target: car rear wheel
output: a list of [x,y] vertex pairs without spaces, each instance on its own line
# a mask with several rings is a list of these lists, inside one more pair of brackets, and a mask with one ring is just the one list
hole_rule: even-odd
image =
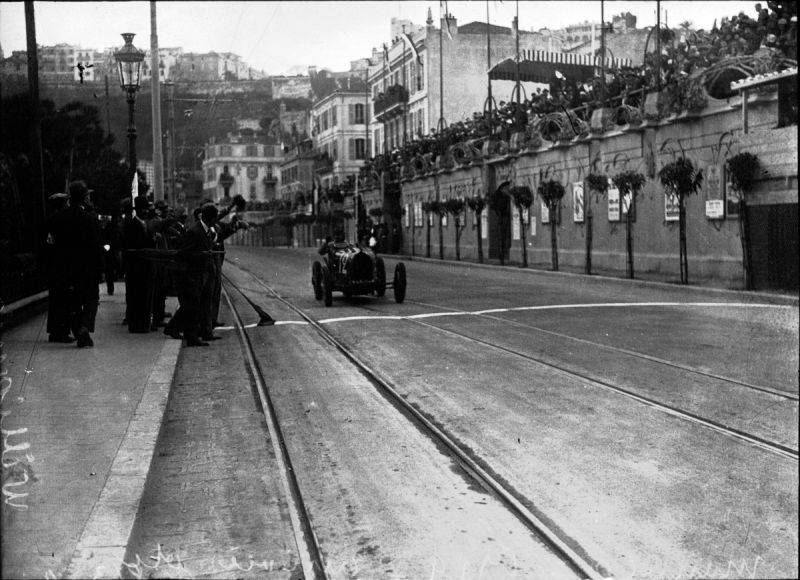
[[401,262],[396,265],[394,273],[393,287],[394,289],[394,295],[396,303],[401,303],[404,301],[406,293],[406,272],[405,265]]
[[322,264],[318,261],[314,261],[312,268],[312,286],[314,291],[314,295],[316,300],[322,300],[324,295],[323,288],[323,281]]
[[376,270],[375,293],[378,297],[384,296],[386,291],[386,273],[384,261],[381,257],[377,257],[375,265]]

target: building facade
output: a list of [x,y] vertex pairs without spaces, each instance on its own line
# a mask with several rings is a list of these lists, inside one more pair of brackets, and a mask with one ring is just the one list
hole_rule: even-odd
[[[407,21],[393,21],[393,39],[382,53],[372,52],[375,57],[369,69],[369,81],[373,104],[370,126],[373,156],[396,148],[404,142],[435,131],[438,127],[470,119],[474,113],[483,111],[486,105],[489,85],[487,72],[492,65],[516,55],[516,30],[479,21],[459,26],[455,17],[441,19],[440,28],[435,27],[429,10],[425,27],[418,27]],[[545,50],[553,46],[552,36],[537,32],[519,31],[519,50]],[[508,81],[492,81],[493,107],[502,100],[510,101],[514,84]]]
[[243,129],[235,133],[229,133],[225,140],[212,139],[206,144],[203,165],[203,188],[204,196],[216,202],[224,201],[227,193],[228,197],[240,195],[249,202],[263,202],[275,199],[280,187],[280,167],[283,160],[283,155],[279,147],[258,142],[258,133],[250,129]]
[[312,108],[312,133],[316,151],[326,162],[318,164],[317,175],[323,189],[328,189],[345,181],[347,177],[357,175],[369,152],[369,137],[370,93],[363,79],[349,78],[339,83],[341,87],[314,104]]

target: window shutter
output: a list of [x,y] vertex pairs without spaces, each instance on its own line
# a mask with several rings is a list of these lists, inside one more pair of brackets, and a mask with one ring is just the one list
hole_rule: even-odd
[[348,140],[348,144],[349,158],[350,159],[352,160],[356,158],[355,151],[355,140],[351,138],[351,139]]
[[349,124],[352,125],[356,123],[355,105],[351,104],[348,105],[349,115]]

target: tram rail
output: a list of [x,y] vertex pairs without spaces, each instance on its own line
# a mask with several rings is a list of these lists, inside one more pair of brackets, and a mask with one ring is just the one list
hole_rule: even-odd
[[[254,280],[275,299],[297,314],[327,342],[344,355],[384,396],[390,403],[411,419],[429,437],[446,450],[462,469],[483,489],[498,500],[529,530],[554,550],[575,573],[577,578],[592,580],[605,580],[610,573],[599,563],[580,553],[580,549],[571,546],[525,505],[525,498],[520,497],[490,472],[490,468],[483,466],[484,461],[474,457],[460,446],[454,437],[435,424],[422,412],[406,401],[392,382],[367,364],[351,349],[320,324],[257,277],[253,276]],[[263,407],[270,410],[271,419],[270,434],[280,439],[280,451],[284,457],[287,485],[291,485],[294,504],[292,511],[297,513],[297,524],[302,530],[298,537],[298,545],[307,545],[310,539],[314,541],[306,548],[309,555],[308,563],[315,571],[317,565],[312,553],[319,553],[319,565],[324,568],[320,549],[316,542],[308,515],[302,502],[299,489],[274,410],[262,380],[257,380]],[[237,329],[248,351],[248,360],[255,372],[259,368],[238,311],[235,315]],[[232,281],[226,277],[227,284],[235,287]],[[229,301],[232,311],[235,306]]]

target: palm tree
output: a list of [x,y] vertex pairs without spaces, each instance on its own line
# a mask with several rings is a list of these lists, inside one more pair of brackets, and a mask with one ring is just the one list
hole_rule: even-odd
[[543,200],[550,214],[551,244],[552,266],[553,271],[558,271],[559,268],[558,263],[557,240],[556,228],[558,220],[558,210],[560,205],[560,201],[565,194],[565,188],[560,182],[554,179],[549,179],[540,183],[537,189],[537,192]]
[[629,170],[616,175],[612,179],[615,186],[619,191],[623,199],[629,195],[629,205],[626,217],[626,238],[627,260],[627,273],[629,278],[634,279],[633,244],[633,236],[632,227],[637,198],[646,180],[644,174]]
[[684,157],[679,157],[662,168],[659,173],[659,179],[667,191],[677,196],[679,209],[679,252],[681,283],[688,284],[688,258],[686,244],[686,231],[685,200],[686,196],[697,193],[703,182],[703,171],[695,168],[691,160]]
[[586,178],[587,191],[585,195],[586,240],[585,274],[591,275],[592,271],[592,252],[593,230],[593,222],[592,193],[604,197],[608,189],[608,179],[605,174],[591,173]]
[[482,196],[476,195],[466,200],[466,202],[470,209],[475,212],[477,224],[477,233],[478,255],[479,263],[483,263],[482,232],[482,214],[486,206],[486,198]]
[[735,194],[738,198],[739,206],[739,224],[742,249],[745,289],[749,290],[753,288],[751,252],[749,240],[749,232],[746,202],[747,196],[751,192],[757,175],[765,173],[757,156],[749,152],[741,152],[726,160],[725,165],[728,174]]
[[524,218],[525,210],[528,210],[532,204],[534,199],[531,189],[527,186],[516,186],[511,188],[509,192],[514,203],[518,210],[520,228],[523,264],[524,269],[528,267],[528,261],[525,228]]
[[464,199],[458,198],[452,198],[444,201],[442,205],[444,210],[445,211],[453,216],[453,218],[455,229],[455,242],[456,260],[460,261],[460,236],[464,226],[461,222],[461,217],[465,211],[466,205]]

